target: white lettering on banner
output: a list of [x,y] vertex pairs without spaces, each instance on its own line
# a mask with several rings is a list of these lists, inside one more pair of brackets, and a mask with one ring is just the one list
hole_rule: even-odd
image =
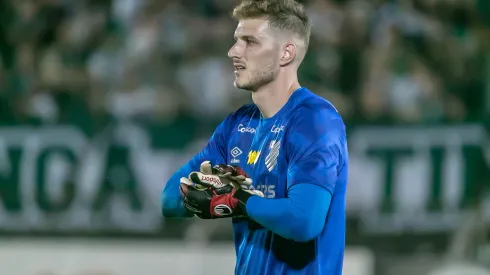
[[[144,141],[149,139],[140,139],[144,133],[136,128],[125,130],[134,133],[121,135],[127,140],[120,150],[108,150],[110,143],[99,145],[89,143],[87,138],[78,130],[68,127],[45,129],[14,128],[0,129],[0,186],[0,228],[20,231],[27,230],[67,231],[74,230],[118,230],[136,232],[153,232],[161,227],[160,197],[165,181],[184,161],[178,158],[186,158],[192,155],[180,153],[178,157],[169,152],[151,152]],[[108,166],[108,162],[116,163]],[[112,187],[104,188],[105,184]]]
[[[188,275],[233,274],[236,260],[236,255],[232,244],[222,245],[206,245],[187,243],[183,246],[183,242],[145,241],[69,240],[62,241],[58,239],[36,240],[23,239],[10,241],[6,240],[0,241],[0,274],[30,275],[43,274],[61,275],[70,274],[104,274],[133,275],[137,274],[154,275],[169,274]],[[363,248],[345,248],[343,275],[374,275],[374,255],[370,250]],[[19,264],[19,258],[25,264]],[[189,264],[189,259],[193,259],[192,264]]]
[[246,132],[250,133],[254,133],[257,131],[253,128],[248,126],[246,128],[243,124],[239,124],[238,127],[238,131],[242,133],[246,133]]
[[352,216],[360,216],[364,230],[375,233],[383,233],[402,232],[406,230],[417,231],[444,231],[453,229],[461,223],[462,213],[461,204],[465,202],[466,189],[478,182],[467,179],[478,172],[471,170],[480,166],[476,162],[485,160],[479,158],[486,138],[484,129],[477,126],[456,126],[424,129],[408,128],[370,128],[358,129],[350,133],[349,146],[349,179],[347,197],[348,212]]
[[[159,231],[162,225],[160,211],[160,195],[166,180],[199,149],[195,148],[187,153],[157,150],[150,147],[145,132],[137,127],[129,127],[124,134],[117,134],[119,142],[90,142],[83,133],[71,127],[39,128],[0,128],[0,229],[25,230],[44,230],[55,232],[78,230],[95,231],[116,229],[131,232],[151,233]],[[347,197],[347,209],[349,217],[360,218],[364,229],[369,232],[400,232],[406,230],[451,230],[461,222],[463,196],[478,174],[474,169],[479,166],[472,155],[481,153],[486,134],[480,127],[450,127],[419,129],[413,128],[368,128],[355,130],[349,134],[349,179]],[[259,187],[267,197],[274,197],[276,191],[273,186]]]

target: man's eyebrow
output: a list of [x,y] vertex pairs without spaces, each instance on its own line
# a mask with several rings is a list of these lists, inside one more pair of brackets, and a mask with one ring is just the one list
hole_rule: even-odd
[[245,40],[253,39],[251,40],[257,40],[257,37],[256,37],[252,35],[234,35],[234,39],[236,40],[240,39]]

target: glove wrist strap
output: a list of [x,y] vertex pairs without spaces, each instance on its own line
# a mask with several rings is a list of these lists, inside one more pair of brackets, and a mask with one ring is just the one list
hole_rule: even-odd
[[239,201],[238,207],[239,207],[241,214],[247,216],[246,205],[248,199],[253,195],[241,189],[237,189],[234,195],[232,196],[235,198]]

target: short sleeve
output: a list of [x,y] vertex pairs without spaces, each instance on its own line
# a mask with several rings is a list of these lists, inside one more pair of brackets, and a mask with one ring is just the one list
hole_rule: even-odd
[[288,137],[287,144],[288,169],[287,178],[288,190],[292,185],[308,183],[318,185],[326,189],[333,194],[339,173],[346,160],[347,154],[345,126],[340,117],[330,117],[320,114],[306,116],[297,120],[290,129],[290,133]]

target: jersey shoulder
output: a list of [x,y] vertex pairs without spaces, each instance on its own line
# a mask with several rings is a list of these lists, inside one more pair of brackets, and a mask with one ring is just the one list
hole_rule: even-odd
[[342,154],[346,154],[344,150],[346,139],[346,129],[341,116],[333,105],[327,100],[317,95],[307,91],[301,100],[295,106],[291,117],[290,124],[285,133],[285,153],[289,163],[294,163],[303,156],[320,149],[336,145],[331,148],[340,148]]
[[302,100],[298,101],[291,116],[290,123],[286,135],[286,140],[293,143],[302,142],[306,144],[311,144],[317,142],[329,143],[335,140],[344,140],[346,135],[346,128],[342,118],[331,102],[307,90]]
[[339,120],[343,123],[342,117],[332,103],[322,97],[315,94],[308,90],[307,91],[307,95],[296,105],[293,120],[300,120],[304,123],[310,124],[316,124],[318,123],[323,124],[329,121],[335,120]]

